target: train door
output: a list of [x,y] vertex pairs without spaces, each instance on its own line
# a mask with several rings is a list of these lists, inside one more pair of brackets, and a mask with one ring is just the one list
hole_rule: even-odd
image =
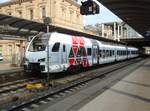
[[50,54],[50,65],[59,65],[60,63],[60,42],[56,42],[52,47]]
[[99,61],[98,56],[98,45],[93,45],[92,48],[92,63],[94,64],[98,64]]
[[61,58],[61,62],[62,64],[66,64],[67,62],[67,58],[66,45],[64,44],[62,45]]

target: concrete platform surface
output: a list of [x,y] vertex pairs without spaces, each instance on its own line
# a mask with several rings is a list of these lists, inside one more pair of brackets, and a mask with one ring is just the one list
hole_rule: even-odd
[[147,59],[134,64],[132,64],[122,69],[113,72],[102,80],[101,79],[97,79],[93,81],[90,81],[86,86],[81,88],[79,91],[75,92],[68,96],[61,99],[61,98],[51,103],[51,102],[47,104],[43,105],[34,111],[150,111],[150,60],[149,58]]
[[150,58],[144,65],[136,70],[116,84],[109,89],[105,91],[105,92],[98,96],[87,104],[78,110],[81,111],[150,111]]

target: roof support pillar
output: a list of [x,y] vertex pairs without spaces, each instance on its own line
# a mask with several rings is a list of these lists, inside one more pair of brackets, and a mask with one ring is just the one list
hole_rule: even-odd
[[121,38],[123,38],[123,25],[121,25]]
[[104,24],[102,22],[102,37],[104,37]]
[[118,23],[117,32],[118,32],[117,35],[117,40],[120,41],[120,25]]
[[114,40],[116,40],[116,22],[114,22]]

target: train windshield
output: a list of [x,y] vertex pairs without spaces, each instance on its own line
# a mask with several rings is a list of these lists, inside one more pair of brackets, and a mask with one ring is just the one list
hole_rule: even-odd
[[30,45],[28,51],[32,52],[43,51],[46,49],[47,42],[48,40],[48,36],[44,35],[37,35],[33,40]]

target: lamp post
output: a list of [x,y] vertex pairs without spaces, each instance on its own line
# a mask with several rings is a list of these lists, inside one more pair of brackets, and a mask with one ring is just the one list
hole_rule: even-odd
[[51,18],[49,17],[45,17],[43,20],[43,21],[47,28],[47,39],[48,37],[47,44],[47,81],[49,87],[50,74],[49,69],[49,40],[50,36],[49,35],[49,25],[51,22]]

